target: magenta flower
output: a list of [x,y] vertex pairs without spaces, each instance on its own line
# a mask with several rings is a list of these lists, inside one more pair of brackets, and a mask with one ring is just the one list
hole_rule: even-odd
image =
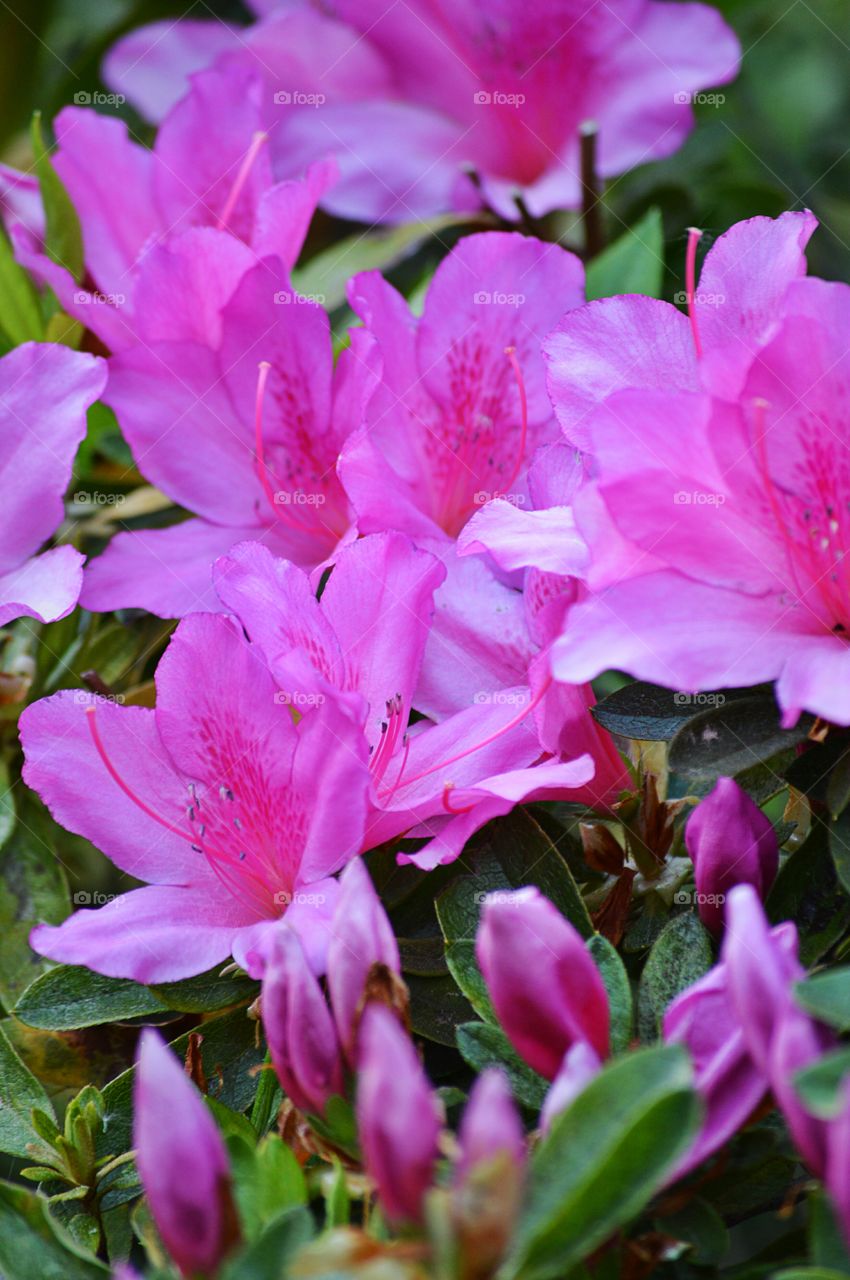
[[793,723],[803,708],[842,724],[850,723],[849,662],[844,562],[847,545],[843,402],[850,363],[844,338],[850,313],[850,288],[811,279],[796,279],[787,288],[778,319],[757,354],[750,352],[734,403],[694,392],[622,391],[610,397],[593,415],[594,489],[621,534],[651,559],[570,612],[568,629],[552,653],[556,677],[580,682],[609,666],[682,690],[774,681],[786,724]]
[[361,532],[398,529],[415,538],[455,536],[472,513],[488,498],[500,493],[525,494],[525,468],[536,445],[558,433],[546,389],[540,343],[564,311],[582,304],[585,278],[579,258],[557,246],[515,233],[487,232],[465,237],[440,265],[430,283],[421,320],[414,318],[405,300],[376,272],[357,275],[349,284],[349,300],[374,340],[383,364],[381,381],[368,406],[365,425],[345,446],[340,461],[340,476],[356,510]]
[[358,858],[349,863],[340,877],[340,890],[331,926],[331,938],[328,951],[328,986],[337,1032],[348,1062],[354,1064],[356,1035],[369,977],[375,966],[382,966],[391,973],[400,977],[401,967],[398,946],[392,927],[363,862]]
[[382,1004],[368,1004],[363,1014],[358,1040],[357,1123],[366,1170],[375,1182],[384,1213],[391,1222],[418,1222],[422,1220],[424,1196],[431,1185],[438,1152],[437,1142],[441,1124],[441,1112],[413,1045],[393,1012]]
[[342,700],[330,698],[297,725],[263,662],[233,622],[220,616],[194,615],[179,626],[157,671],[157,709],[125,707],[80,692],[64,691],[28,707],[21,718],[25,781],[41,796],[59,823],[94,842],[120,869],[147,883],[94,910],[79,910],[60,926],[39,925],[30,936],[34,950],[52,959],[143,982],[173,981],[202,972],[232,956],[255,977],[262,973],[264,940],[282,916],[296,930],[315,970],[322,970],[337,886],[330,878],[357,852],[363,841],[369,779],[363,734]]
[[484,904],[476,942],[476,952],[497,1016],[515,1049],[539,1074],[554,1081],[569,1047],[586,1041],[601,1059],[609,1053],[609,1011],[607,994],[598,970],[580,935],[547,898],[531,886],[515,891],[501,891],[489,894]]
[[[179,504],[200,517],[166,529],[120,534],[87,570],[82,603],[96,611],[136,605],[166,617],[221,607],[212,589],[211,566],[216,558],[244,539],[263,539],[276,553],[312,569],[332,555],[340,541],[355,536],[352,511],[335,472],[342,442],[359,426],[375,382],[368,353],[357,340],[334,364],[328,316],[321,306],[292,292],[284,267],[271,257],[252,267],[253,256],[229,236],[204,245],[164,245],[148,254],[137,291],[170,314],[171,332],[161,340],[152,339],[111,358],[108,397],[144,474]],[[214,288],[224,258],[238,250],[237,276],[223,305]],[[186,312],[174,310],[174,272],[181,279],[181,264],[196,272],[181,300]]]
[[322,1114],[330,1097],[343,1092],[343,1071],[339,1045],[330,1011],[295,931],[285,924],[275,930],[268,949],[261,996],[262,1020],[274,1067],[283,1090],[296,1106],[304,1111]]
[[841,1088],[841,1107],[839,1113],[829,1126],[827,1158],[824,1179],[846,1242],[850,1248],[850,1170],[848,1166],[847,1153],[850,1148],[850,1081],[845,1081]]
[[760,899],[764,899],[776,876],[779,858],[778,844],[773,825],[756,804],[732,778],[720,777],[709,795],[702,799],[687,821],[685,832],[685,845],[694,865],[700,919],[714,934],[719,934],[723,926],[723,904],[727,891],[735,885],[743,883],[752,885]]
[[523,1170],[527,1159],[527,1148],[524,1130],[505,1075],[499,1068],[486,1068],[475,1081],[464,1110],[458,1135],[459,1156],[454,1175],[456,1185],[462,1186],[475,1170],[500,1158],[507,1158],[516,1169]]
[[268,17],[247,31],[228,30],[220,23],[160,23],[126,37],[110,54],[106,66],[107,80],[155,118],[180,95],[187,74],[203,60],[225,55],[265,67],[268,98],[279,106],[273,138],[275,164],[288,172],[291,165],[331,152],[338,154],[344,179],[327,203],[334,213],[364,221],[406,221],[446,209],[474,207],[483,200],[508,218],[517,219],[516,195],[521,194],[533,216],[580,203],[579,128],[587,119],[599,122],[600,173],[611,177],[634,165],[675,151],[691,129],[693,92],[732,79],[738,68],[740,46],[715,10],[700,4],[661,5],[652,0],[632,0],[618,7],[549,0],[532,10],[514,0],[504,0],[493,13],[467,1],[452,6],[420,0],[379,12],[362,0],[263,7]]
[[134,1088],[134,1144],[138,1169],[152,1215],[167,1250],[185,1277],[205,1277],[214,1275],[225,1256],[238,1241],[239,1231],[231,1186],[229,1162],[224,1142],[208,1109],[181,1066],[155,1030],[145,1028],[140,1039]]
[[61,546],[36,554],[64,520],[63,498],[70,479],[76,450],[86,433],[86,410],[100,396],[106,381],[106,365],[101,359],[73,352],[62,345],[26,343],[0,358],[0,433],[3,441],[0,469],[4,495],[0,534],[0,626],[24,615],[49,622],[67,615],[76,604],[82,580],[83,557],[71,546]]
[[531,697],[527,688],[508,690],[506,699],[473,705],[435,725],[422,721],[409,725],[423,653],[430,626],[434,591],[444,573],[440,562],[399,533],[369,536],[342,550],[319,604],[306,575],[294,565],[278,560],[256,543],[238,547],[216,565],[216,582],[222,600],[237,616],[264,655],[283,696],[305,712],[333,689],[358,705],[372,780],[370,812],[362,846],[364,850],[405,835],[429,840],[425,848],[398,857],[427,869],[456,858],[471,835],[491,818],[506,813],[525,798],[561,796],[589,783],[595,766],[588,754],[564,761],[539,763],[540,745],[530,722]]
[[[188,93],[163,122],[151,151],[131,139],[123,122],[88,108],[66,107],[54,121],[58,148],[52,160],[72,199],[81,223],[86,268],[93,287],[81,287],[66,269],[43,253],[40,236],[13,222],[11,229],[19,260],[55,291],[66,311],[92,330],[113,352],[154,340],[190,340],[211,330],[215,308],[224,303],[246,268],[265,256],[277,256],[289,270],[296,261],[318,199],[336,177],[336,167],[330,160],[313,166],[305,181],[276,182],[272,175],[264,123],[264,86],[257,69],[231,62],[195,75]],[[170,272],[167,286],[157,278],[163,271]]]

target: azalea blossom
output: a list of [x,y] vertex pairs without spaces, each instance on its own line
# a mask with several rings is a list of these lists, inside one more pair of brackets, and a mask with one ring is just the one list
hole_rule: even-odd
[[713,933],[720,933],[723,923],[723,906],[726,892],[736,884],[750,883],[764,900],[778,871],[779,857],[778,843],[773,824],[741,787],[732,778],[720,777],[712,790],[689,816],[685,830],[685,845],[694,865],[700,919]]
[[[263,539],[276,553],[312,569],[326,561],[341,542],[355,536],[354,515],[335,471],[341,444],[360,426],[377,377],[365,334],[334,362],[328,315],[319,303],[302,297],[291,288],[285,264],[275,257],[255,264],[249,251],[230,237],[219,237],[201,246],[186,241],[151,252],[139,277],[150,301],[170,316],[170,333],[113,355],[106,399],[116,413],[141,471],[164,492],[198,517],[167,528],[119,534],[88,568],[82,603],[97,612],[135,605],[168,618],[221,607],[212,588],[211,567],[216,558],[244,539]],[[216,281],[227,275],[234,246],[240,255],[239,276],[223,306]],[[175,273],[179,280],[182,263],[193,271],[179,312],[172,311]]]
[[343,180],[326,198],[327,207],[341,216],[366,221],[407,221],[443,210],[473,208],[483,202],[516,221],[519,195],[533,216],[581,203],[579,128],[591,119],[599,126],[599,171],[604,178],[677,150],[693,126],[691,101],[697,91],[733,79],[741,56],[737,40],[715,10],[704,4],[661,4],[653,0],[633,0],[617,6],[546,0],[532,10],[515,0],[501,0],[495,7],[416,0],[378,12],[363,0],[304,1],[263,7],[263,20],[243,31],[214,22],[158,23],[126,36],[109,54],[104,68],[107,80],[155,120],[184,92],[187,74],[207,61],[235,61],[263,68],[269,105],[277,107],[273,162],[280,173],[331,152],[339,159]]
[[471,514],[499,493],[524,494],[526,465],[537,444],[558,434],[547,392],[540,344],[562,313],[584,302],[584,270],[578,258],[558,246],[516,233],[486,232],[464,238],[439,266],[428,288],[422,317],[414,317],[407,302],[376,271],[355,276],[349,285],[349,299],[375,344],[382,363],[381,381],[370,401],[363,429],[347,442],[340,460],[340,476],[354,506],[363,533],[395,528],[414,537],[455,537]]
[[[195,75],[188,93],[162,123],[151,150],[132,138],[125,123],[87,107],[65,107],[53,122],[58,146],[51,159],[73,202],[81,224],[86,278],[78,284],[67,267],[47,254],[30,217],[8,218],[17,257],[35,276],[53,289],[65,310],[93,331],[112,352],[151,341],[214,336],[216,307],[229,297],[247,267],[268,256],[277,256],[288,270],[295,264],[320,195],[337,178],[336,166],[329,159],[278,183],[272,174],[263,122],[263,84],[255,68],[227,64]],[[23,188],[9,184],[10,202]]]
[[175,981],[202,972],[232,956],[254,977],[262,973],[265,943],[282,916],[297,933],[314,969],[324,970],[330,920],[339,886],[332,876],[361,848],[369,784],[365,743],[344,702],[328,697],[314,713],[296,723],[263,662],[229,618],[198,614],[181,623],[157,669],[157,709],[124,706],[80,692],[63,691],[28,707],[20,719],[27,783],[41,796],[59,823],[90,840],[123,871],[146,883],[95,909],[80,909],[59,926],[38,925],[30,935],[33,948],[48,958],[143,982]]
[[0,470],[4,494],[0,523],[0,626],[22,616],[48,622],[66,616],[76,605],[81,586],[83,558],[71,545],[61,545],[38,554],[45,542],[54,534],[64,518],[64,495],[69,483],[76,450],[86,433],[86,411],[102,393],[106,380],[106,363],[97,357],[73,352],[62,345],[29,342],[0,357]]
[[440,561],[399,533],[367,537],[341,551],[319,603],[306,574],[290,563],[277,560],[259,543],[241,545],[217,563],[214,578],[223,603],[235,613],[263,654],[281,691],[308,718],[314,703],[335,691],[358,704],[372,782],[363,849],[403,836],[429,841],[423,849],[398,856],[425,869],[456,858],[471,835],[493,817],[503,814],[525,799],[563,796],[590,783],[596,766],[588,753],[564,760],[543,760],[531,717],[534,702],[528,688],[509,689],[506,697],[472,705],[436,724],[409,721],[430,624],[434,591],[444,574]]

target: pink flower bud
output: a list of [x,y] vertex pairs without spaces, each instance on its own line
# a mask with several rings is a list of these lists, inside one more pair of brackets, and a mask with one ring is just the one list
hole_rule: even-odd
[[485,903],[475,949],[498,1017],[513,1046],[532,1067],[548,1079],[554,1079],[570,1046],[586,1040],[601,1059],[609,1052],[609,1011],[607,993],[597,968],[580,935],[551,902],[532,886],[521,890],[489,894]]
[[357,1120],[366,1169],[375,1182],[385,1215],[391,1221],[421,1221],[424,1196],[431,1184],[441,1121],[440,1110],[412,1043],[393,1012],[384,1005],[369,1003],[362,1016],[358,1039]]
[[739,884],[751,884],[763,901],[775,878],[778,866],[778,844],[772,824],[753,801],[732,778],[720,777],[709,795],[704,798],[690,816],[685,829],[685,845],[694,864],[699,916],[708,929],[719,935],[723,926],[723,902],[730,889]]
[[268,961],[262,985],[261,1000],[262,1019],[274,1067],[284,1091],[299,1110],[322,1114],[330,1096],[342,1093],[344,1085],[343,1066],[330,1009],[293,930],[283,924],[276,932],[270,947]]
[[146,1028],[140,1039],[134,1093],[134,1143],[139,1173],[156,1226],[171,1257],[185,1276],[210,1276],[240,1236],[231,1191],[229,1163],[224,1143],[209,1110],[179,1063],[156,1032]]
[[548,1132],[555,1118],[568,1108],[601,1069],[601,1061],[593,1048],[587,1042],[579,1041],[567,1051],[560,1069],[546,1096],[540,1115],[540,1126],[544,1134]]
[[363,1002],[368,980],[376,965],[384,966],[390,974],[400,975],[401,968],[398,947],[391,925],[362,860],[358,858],[349,864],[340,878],[341,893],[334,913],[328,959],[328,986],[338,1034],[347,1058],[353,1064],[358,1015]]
[[470,1093],[463,1115],[459,1131],[460,1157],[456,1170],[455,1181],[461,1184],[473,1169],[504,1154],[521,1170],[525,1165],[527,1153],[525,1134],[505,1074],[499,1068],[488,1068],[477,1079]]

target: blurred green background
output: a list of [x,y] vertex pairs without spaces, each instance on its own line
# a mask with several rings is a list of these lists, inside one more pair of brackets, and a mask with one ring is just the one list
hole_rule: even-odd
[[[759,213],[776,214],[787,208],[811,207],[824,223],[810,254],[811,270],[828,277],[850,279],[850,5],[845,0],[716,0],[716,4],[739,34],[744,50],[743,72],[737,82],[723,89],[725,103],[698,108],[699,125],[683,149],[667,161],[643,167],[614,183],[608,194],[613,235],[619,230],[619,219],[631,223],[653,202],[662,208],[670,250],[668,264],[677,274],[681,266],[675,247],[687,226],[695,223],[716,234],[736,220]],[[24,132],[33,108],[41,107],[47,120],[80,89],[98,89],[98,67],[104,50],[123,32],[148,20],[182,17],[249,21],[249,12],[236,0],[69,0],[2,0],[0,7],[0,157],[11,162],[26,162],[27,146]]]

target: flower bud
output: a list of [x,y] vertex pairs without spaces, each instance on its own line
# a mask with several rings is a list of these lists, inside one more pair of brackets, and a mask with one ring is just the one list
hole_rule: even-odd
[[386,989],[388,1002],[393,1002],[394,992],[400,1003],[406,993],[400,978],[401,968],[398,947],[392,927],[363,862],[358,857],[347,866],[340,879],[340,894],[333,918],[328,958],[328,987],[339,1039],[349,1063],[354,1063],[357,1025],[367,989],[381,985]]
[[772,823],[732,778],[720,777],[710,794],[703,799],[689,817],[685,831],[685,845],[694,865],[700,919],[711,932],[719,934],[723,925],[723,902],[730,889],[739,884],[751,884],[763,901],[774,879],[778,868],[778,844]]
[[310,967],[297,936],[291,928],[283,924],[276,932],[271,945],[261,993],[262,1020],[274,1067],[284,1091],[299,1110],[322,1114],[329,1098],[342,1093],[344,1085],[343,1066],[332,1016],[320,986]]
[[527,887],[519,891],[491,893],[485,901],[475,949],[499,1020],[518,1053],[545,1078],[554,1079],[570,1046],[581,1041],[588,1042],[600,1058],[608,1057],[609,1045],[609,1010],[606,990],[594,961],[577,931],[535,887]]
[[185,1276],[210,1276],[240,1237],[231,1188],[229,1161],[223,1140],[206,1104],[158,1033],[146,1028],[140,1039],[134,1091],[134,1141],[138,1170],[156,1226],[171,1257]]
[[370,1003],[363,1012],[358,1038],[358,1076],[356,1109],[359,1133],[366,1169],[375,1182],[385,1215],[392,1222],[419,1222],[422,1218],[424,1197],[432,1182],[441,1118],[439,1107],[412,1043],[394,1013],[384,1005]]
[[463,1182],[474,1168],[504,1155],[521,1168],[525,1165],[527,1151],[524,1131],[505,1074],[499,1068],[488,1068],[477,1079],[470,1093],[463,1115],[459,1131],[460,1155],[455,1174],[455,1182]]
[[560,1069],[547,1093],[540,1115],[540,1126],[544,1134],[548,1132],[555,1118],[568,1108],[601,1069],[601,1061],[593,1048],[587,1042],[577,1042],[567,1051]]

